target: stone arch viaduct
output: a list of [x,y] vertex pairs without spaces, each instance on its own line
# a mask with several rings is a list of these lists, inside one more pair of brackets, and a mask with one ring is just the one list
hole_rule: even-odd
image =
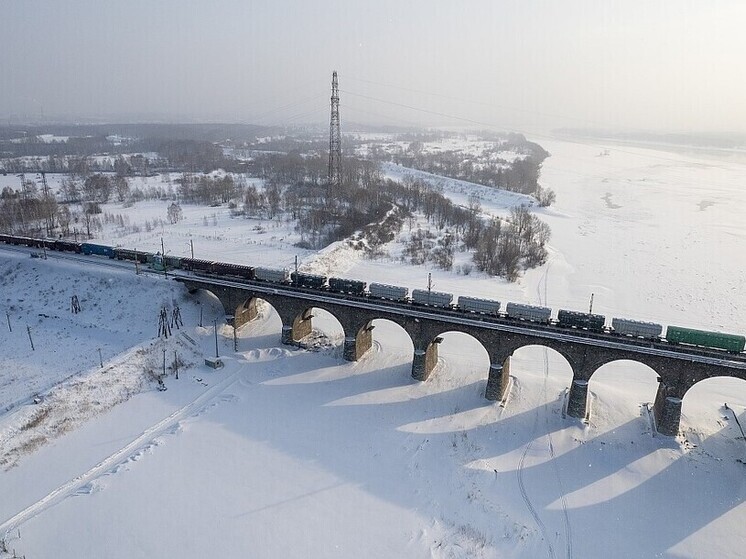
[[662,434],[672,436],[678,434],[683,396],[695,383],[708,378],[726,376],[746,379],[746,357],[692,347],[667,344],[508,320],[485,320],[480,316],[439,309],[342,295],[275,284],[255,282],[248,284],[216,279],[187,276],[176,276],[191,293],[202,289],[213,293],[221,302],[230,322],[237,329],[257,316],[256,303],[258,299],[266,300],[278,313],[282,322],[281,343],[295,344],[312,331],[312,308],[324,309],[338,319],[344,331],[344,359],[354,362],[372,347],[374,319],[386,319],[400,325],[409,335],[414,347],[412,378],[424,382],[436,366],[441,335],[447,332],[461,332],[472,336],[484,346],[490,359],[485,397],[489,400],[502,400],[508,385],[510,358],[521,347],[540,345],[553,349],[564,357],[572,368],[573,378],[567,402],[567,414],[580,419],[587,415],[588,382],[596,370],[608,363],[628,359],[645,364],[657,373],[659,385],[653,408],[657,429]]

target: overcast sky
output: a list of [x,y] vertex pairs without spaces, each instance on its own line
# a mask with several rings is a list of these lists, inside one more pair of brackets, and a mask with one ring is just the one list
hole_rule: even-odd
[[535,130],[562,126],[683,131],[746,131],[746,0],[620,0],[412,1],[212,0],[0,0],[0,116],[16,122],[40,117],[180,120],[274,123],[327,122],[331,71],[339,71],[342,121],[413,125],[479,125],[497,128]]

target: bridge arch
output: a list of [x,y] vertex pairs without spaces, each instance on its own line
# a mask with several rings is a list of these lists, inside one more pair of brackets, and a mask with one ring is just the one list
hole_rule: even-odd
[[[415,349],[412,370],[412,376],[415,380],[426,381],[439,361],[439,346],[448,338],[457,340],[454,345],[458,346],[460,340],[461,345],[465,345],[474,351],[483,352],[486,356],[487,368],[492,362],[489,348],[494,344],[485,336],[481,336],[471,328],[455,324],[443,324],[433,323],[427,326],[416,329],[411,333]],[[452,340],[448,345],[454,344]]]
[[599,404],[608,410],[615,410],[602,416],[613,422],[616,415],[640,417],[640,405],[652,403],[655,409],[662,405],[659,397],[661,377],[658,371],[652,366],[637,359],[621,358],[609,358],[595,368],[589,380],[589,388],[597,399]]
[[311,316],[313,320],[313,325],[312,332],[317,331],[334,346],[341,346],[344,342],[346,332],[342,321],[335,311],[315,304],[307,307],[300,316]]
[[355,356],[348,360],[356,360],[374,346],[384,350],[382,342],[374,343],[374,338],[378,337],[378,332],[386,342],[386,351],[402,352],[408,356],[412,355],[414,348],[414,340],[404,321],[400,321],[390,317],[377,317],[357,321],[352,324],[347,332],[345,344],[355,342]]
[[459,378],[463,380],[487,379],[489,368],[492,362],[488,347],[484,340],[470,332],[457,329],[442,329],[428,344],[425,349],[425,361],[428,368],[426,379],[439,364],[449,363],[453,367],[456,363],[459,370]]
[[[724,375],[708,377],[697,381],[686,390],[682,399],[681,411],[686,426],[697,425],[697,431],[707,434],[721,430],[726,421],[734,424],[732,412],[725,409],[725,404],[735,412],[743,428],[746,429],[746,423],[743,415],[746,410],[746,379]],[[736,425],[731,425],[729,429],[736,429],[734,437],[742,436]]]
[[[269,299],[260,294],[249,293],[247,298],[239,304],[234,313],[233,323],[237,338],[252,337],[258,335],[263,337],[267,336],[273,340],[277,337],[281,327],[280,314],[277,309],[277,302]],[[273,344],[277,342],[268,340],[267,343]]]
[[[559,394],[578,380],[575,372],[574,361],[562,347],[557,347],[553,344],[537,340],[527,343],[523,343],[513,346],[503,362],[503,376],[510,375],[520,382],[543,386],[546,381],[548,391]],[[583,415],[585,415],[585,393],[583,393]],[[503,391],[507,390],[507,377],[504,383]],[[587,386],[581,382],[580,388]]]
[[347,331],[342,317],[338,315],[335,308],[314,302],[298,301],[291,304],[286,301],[277,308],[283,323],[283,343],[297,343],[312,333],[314,329],[323,334],[333,346],[339,345],[343,343]]
[[541,359],[541,366],[544,367],[543,356],[539,351],[549,350],[555,369],[558,365],[563,368],[567,366],[570,370],[572,378],[580,377],[581,375],[576,364],[576,357],[566,348],[565,344],[549,338],[541,340],[537,339],[523,340],[506,345],[501,349],[505,359],[523,355],[523,359]]
[[[233,310],[229,307],[226,307],[227,302],[220,298],[219,294],[207,288],[202,287],[189,290],[189,294],[193,296],[197,299],[197,303],[202,306],[203,309],[209,309],[216,314],[218,314],[222,311],[223,316],[228,315]],[[203,316],[203,320],[207,321],[209,317]],[[209,320],[213,320],[210,317]]]

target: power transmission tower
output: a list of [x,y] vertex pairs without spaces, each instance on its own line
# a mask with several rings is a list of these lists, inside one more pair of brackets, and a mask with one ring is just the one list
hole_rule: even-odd
[[341,139],[339,109],[339,95],[337,73],[335,70],[332,77],[331,111],[330,126],[329,158],[328,173],[328,182],[327,199],[329,203],[335,194],[341,190],[342,177],[341,172]]

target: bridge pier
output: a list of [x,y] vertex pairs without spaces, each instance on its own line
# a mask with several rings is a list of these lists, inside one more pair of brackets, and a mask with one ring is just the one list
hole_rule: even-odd
[[237,307],[234,316],[234,322],[233,324],[235,328],[239,328],[248,322],[256,318],[258,314],[256,303],[257,299],[253,296],[248,302],[248,304],[242,304]]
[[283,325],[281,333],[281,343],[285,345],[293,345],[293,330],[292,326]]
[[282,324],[281,343],[287,345],[296,345],[303,338],[311,333],[312,329],[312,316],[308,309],[292,316],[285,316],[281,313]]
[[588,380],[574,379],[572,382],[569,394],[567,406],[567,413],[569,416],[582,419],[586,417],[587,411]]
[[344,342],[344,347],[343,356],[346,361],[358,361],[372,346],[372,327],[370,327],[365,327],[358,332],[356,336],[346,336]]
[[666,436],[676,436],[679,432],[682,403],[682,399],[675,395],[668,395],[672,393],[672,387],[668,386],[664,382],[660,382],[653,407],[653,412],[656,424],[657,432]]
[[654,412],[656,419],[657,431],[661,434],[673,437],[677,435],[679,431],[682,403],[682,399],[673,397],[666,397],[661,403],[657,402],[654,406]]
[[411,375],[413,379],[420,381],[426,381],[437,363],[438,357],[438,347],[439,341],[436,341],[429,344],[426,350],[415,349],[414,354]]
[[510,357],[507,357],[503,364],[491,364],[485,394],[485,399],[492,401],[498,401],[503,400],[509,383],[510,363]]

